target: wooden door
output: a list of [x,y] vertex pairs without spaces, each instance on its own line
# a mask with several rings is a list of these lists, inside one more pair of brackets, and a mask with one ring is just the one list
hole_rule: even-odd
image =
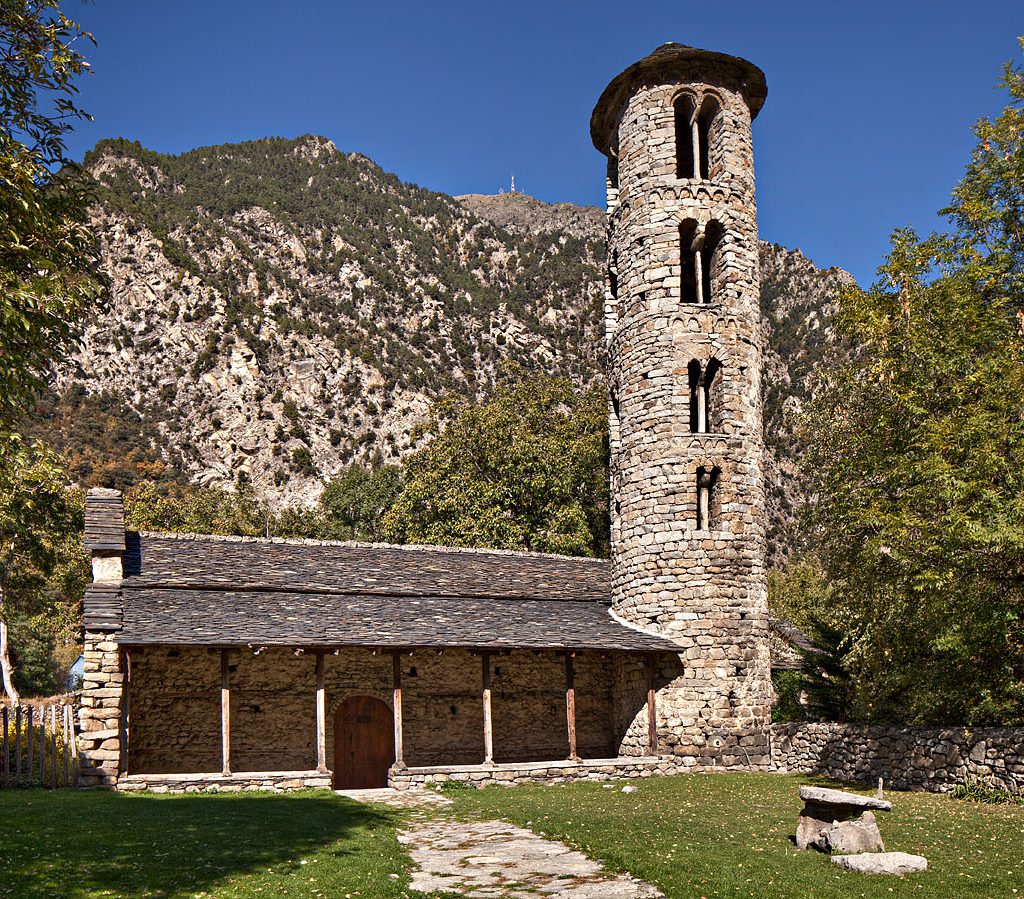
[[387,787],[387,772],[394,761],[394,725],[392,711],[385,702],[371,696],[351,696],[344,700],[336,711],[334,722],[334,784],[336,789],[362,789]]

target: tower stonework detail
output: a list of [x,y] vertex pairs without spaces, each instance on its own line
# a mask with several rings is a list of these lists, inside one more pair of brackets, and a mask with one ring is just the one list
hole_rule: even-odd
[[[590,121],[594,145],[608,157],[608,284],[606,306],[610,396],[613,612],[629,624],[670,637],[679,645],[679,659],[659,662],[655,678],[658,750],[691,765],[767,765],[771,690],[767,635],[758,257],[751,123],[767,97],[763,72],[746,60],[668,43],[615,78],[601,96]],[[641,755],[648,747],[646,710],[620,725],[620,752]],[[625,691],[638,681],[637,672],[621,672]]]

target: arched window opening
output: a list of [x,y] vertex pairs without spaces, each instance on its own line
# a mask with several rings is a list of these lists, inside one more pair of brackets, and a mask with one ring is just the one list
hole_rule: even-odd
[[719,492],[720,472],[718,468],[702,466],[697,469],[697,516],[696,529],[702,531],[711,531],[717,529],[720,509]]
[[697,267],[700,252],[697,243],[698,224],[695,220],[689,219],[683,222],[680,227],[680,267],[681,289],[680,299],[682,303],[692,304],[701,303],[700,290],[700,282]]
[[711,222],[705,227],[702,245],[699,251],[701,275],[701,297],[700,302],[709,303],[717,299],[715,295],[715,287],[718,280],[716,270],[720,264],[719,251],[724,231],[722,227],[718,222]]
[[704,394],[705,432],[712,433],[719,433],[723,432],[722,376],[722,363],[713,357],[706,366],[703,377],[702,388]]
[[702,383],[703,377],[702,366],[698,360],[691,360],[688,365],[689,395],[690,399],[689,412],[689,425],[691,433],[700,433],[704,431],[703,387]]
[[708,97],[702,105],[696,120],[696,139],[698,150],[699,177],[704,180],[708,180],[710,176],[710,144],[714,122],[719,112],[719,104],[713,97]]
[[689,408],[689,425],[691,434],[721,433],[721,404],[720,400],[722,364],[716,359],[712,358],[705,367],[696,358],[688,363]]
[[693,99],[688,94],[682,94],[675,100],[674,107],[676,147],[677,178],[691,179],[695,177],[695,168],[693,118],[695,107]]

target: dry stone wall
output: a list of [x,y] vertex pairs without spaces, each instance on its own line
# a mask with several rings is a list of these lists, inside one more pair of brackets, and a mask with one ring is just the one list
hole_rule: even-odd
[[787,723],[772,726],[772,763],[776,769],[824,776],[874,785],[880,777],[893,789],[944,791],[969,779],[1024,794],[1024,728],[931,728],[896,725],[862,725],[827,723]]
[[[770,697],[765,560],[760,325],[757,240],[750,110],[739,70],[718,60],[700,56],[653,71],[650,66],[630,85],[608,153],[618,160],[609,182],[609,292],[606,309],[610,369],[613,512],[613,595],[615,612],[630,623],[668,636],[680,643],[680,663],[661,666],[657,702],[660,748],[697,765],[767,765]],[[711,99],[719,110],[710,130],[708,178],[677,178],[675,100],[684,92],[697,110]],[[709,432],[692,433],[690,365],[693,360],[704,369],[715,359],[721,366]],[[710,295],[700,302],[684,302],[684,265],[691,265],[694,242],[711,241],[716,231],[722,233],[716,251],[708,255]],[[646,737],[642,714],[628,724],[619,749],[635,753]],[[715,473],[708,504],[711,520],[700,523],[698,479],[701,470]]]
[[[220,650],[191,647],[154,647],[131,649],[129,772],[134,774],[219,772],[220,768]],[[255,656],[249,649],[232,651],[229,656],[232,771],[309,771],[315,767],[315,654],[268,647]],[[461,650],[420,650],[402,657],[404,757],[409,766],[475,764],[484,760],[480,657]],[[562,760],[567,756],[564,659],[560,656],[517,651],[491,657],[495,762]],[[366,648],[349,648],[325,656],[324,669],[327,709],[327,761],[333,767],[334,713],[346,696],[370,695],[392,704],[392,660],[389,654],[374,654]],[[580,653],[575,664],[579,755],[599,759],[613,753],[611,672],[614,660],[594,653]]]

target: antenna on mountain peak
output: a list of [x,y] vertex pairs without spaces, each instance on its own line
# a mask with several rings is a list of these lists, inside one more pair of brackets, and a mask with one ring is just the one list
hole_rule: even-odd
[[510,193],[514,194],[516,193],[515,180],[514,172],[511,176],[511,180]]

